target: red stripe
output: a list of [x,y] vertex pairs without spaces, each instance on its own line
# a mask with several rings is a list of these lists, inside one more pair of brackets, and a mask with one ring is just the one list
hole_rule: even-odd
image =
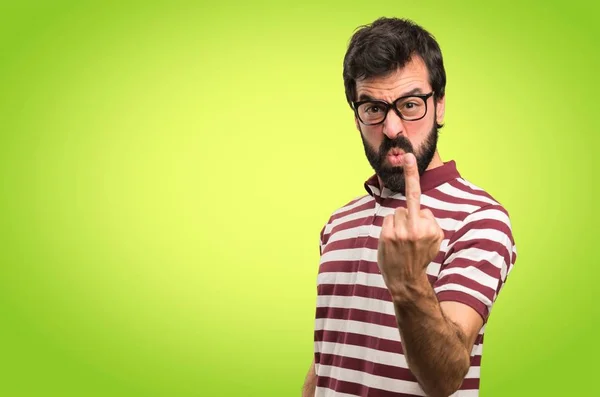
[[480,378],[468,378],[464,379],[462,384],[459,390],[475,390],[479,389],[480,383]]
[[[321,388],[325,388],[333,390],[337,392],[358,396],[373,397],[406,397],[420,396],[417,394],[409,394],[389,391],[377,388],[371,388],[362,384],[340,380],[324,376],[319,376],[317,373],[317,386]],[[475,390],[479,389],[480,382],[480,378],[469,378],[464,379],[459,390]],[[417,383],[417,381],[409,370],[393,367],[402,378],[391,378],[411,381]],[[404,374],[405,370],[409,374],[408,379],[404,379]],[[346,360],[354,360],[352,359],[343,358]],[[373,364],[376,366],[380,364]]]
[[508,248],[505,244],[500,242],[483,238],[471,239],[473,240],[457,241],[450,249],[446,254],[446,258],[447,258],[454,253],[461,251],[468,248],[477,248],[481,250],[490,252],[494,252],[498,254],[504,258],[504,263],[509,264],[512,251],[512,247]]
[[[332,235],[338,232],[354,228],[367,224],[371,224],[374,216],[366,216],[368,217],[363,217],[355,219],[345,221],[335,225],[331,230],[327,239]],[[358,233],[358,229],[356,232]]]
[[[447,181],[450,185],[464,192],[468,193],[485,198],[489,199],[497,203],[499,202],[492,196],[488,193],[482,190],[478,190],[474,189],[467,185],[466,185],[455,179],[453,180]],[[467,181],[463,179],[463,181],[467,182]]]
[[346,273],[357,272],[359,265],[360,260],[350,261],[345,261],[342,260],[338,261],[330,261],[323,263],[319,266],[319,273],[337,272]]
[[[411,369],[396,366],[392,366],[361,359],[340,356],[329,354],[320,354],[319,364],[363,372],[374,375],[396,380],[408,381],[418,383],[417,379],[410,370]],[[479,387],[479,378],[465,378],[459,390],[475,389]]]
[[394,353],[403,354],[402,344],[399,340],[396,341],[365,335],[347,332],[342,332],[327,330],[318,330],[314,332],[314,337],[316,342],[320,341],[337,343],[357,346]]
[[458,222],[462,222],[470,212],[464,211],[453,211],[431,207],[422,204],[420,209],[429,209],[433,214],[435,218],[439,218],[452,219]]
[[348,297],[353,296],[375,299],[391,303],[392,301],[391,296],[387,288],[383,288],[358,284],[321,284],[319,287],[319,295],[329,296],[331,295]]
[[339,212],[331,216],[328,223],[334,223],[332,222],[343,217],[351,214],[356,213],[370,209],[375,208],[375,200],[372,198],[364,203],[354,208],[348,209],[345,208],[352,205],[363,198],[363,197],[353,201],[340,209]]
[[[403,353],[403,348],[401,342],[376,337],[348,332],[342,332],[327,330],[318,330],[314,332],[314,338],[315,342],[327,342],[345,345],[350,345],[402,355]],[[471,366],[481,366],[481,355],[471,356]],[[483,338],[479,335],[476,339],[474,346],[483,343]]]
[[[437,280],[434,285],[434,288],[438,288],[445,285],[450,284],[457,284],[469,288],[478,292],[485,296],[492,301],[496,289],[485,286],[476,281],[461,274],[450,274],[448,275],[444,275]],[[502,282],[499,279],[498,282]]]
[[[368,226],[382,227],[384,217],[380,216],[370,216],[352,220],[337,225],[328,233],[322,235],[321,244],[325,246],[323,253],[335,249],[340,249],[333,244],[339,244],[339,241],[352,241],[359,237],[359,232],[358,228]],[[353,231],[351,236],[345,239],[329,243],[331,236],[339,232],[355,228],[358,230]],[[445,239],[452,239],[456,240],[461,236],[456,236],[455,230],[447,229],[442,229]],[[370,242],[370,247],[376,248],[377,244],[376,243],[377,239],[375,239],[374,243]],[[459,222],[463,221],[464,216],[459,219],[451,218]],[[369,233],[367,228],[364,233]],[[434,212],[434,216],[439,217]],[[364,235],[365,239],[368,235]],[[333,247],[329,247],[330,245],[334,245]],[[374,237],[368,237],[372,239]]]
[[[367,240],[367,237],[358,237],[358,230],[356,230],[356,234],[346,239],[329,242],[325,248],[324,253],[340,250],[350,249],[357,248],[364,248],[364,244],[363,242]],[[368,238],[375,241],[375,249],[377,249],[377,239],[373,238]]]
[[444,266],[440,271],[451,268],[466,268],[470,266],[474,267],[486,274],[490,276],[495,278],[500,279],[500,269],[495,265],[486,260],[474,261],[469,259],[459,258],[454,260],[449,264]]
[[[357,260],[353,261],[336,261],[326,262],[320,265],[319,273],[338,271],[345,272],[356,271],[360,271],[365,273],[374,274],[379,274],[379,268],[376,262],[369,261],[363,260]],[[352,264],[352,267],[347,265]]]
[[[485,255],[486,259],[480,259],[481,262],[493,263],[487,259],[491,259],[498,254],[503,260],[505,265],[508,266],[511,262],[510,254],[507,248],[503,244],[488,240],[478,239],[480,240],[471,240],[463,242],[457,242],[445,257],[445,262],[452,255],[466,249],[473,248],[479,249],[488,253]],[[454,267],[454,262],[459,262],[466,260],[473,263],[475,261],[461,257],[456,257],[449,263],[444,263],[444,268],[448,268]],[[497,270],[497,274],[493,275],[496,277],[499,276],[500,268],[501,264],[495,263]]]
[[489,310],[487,306],[476,298],[462,291],[457,291],[450,290],[446,291],[443,291],[437,294],[438,302],[448,301],[459,302],[464,304],[474,309],[482,318],[486,322],[489,314]]
[[[436,218],[448,218],[453,219],[458,221],[462,221],[470,212],[456,209],[452,210],[433,207],[423,204],[421,204],[421,209],[429,209],[433,213]],[[394,209],[399,208],[406,208],[406,200],[389,198],[384,201],[383,207]],[[465,202],[460,199],[450,200],[443,200],[439,200],[451,205],[456,204],[470,204]],[[428,193],[425,195],[434,198],[438,198],[433,195]],[[472,204],[480,207],[482,203]],[[451,195],[446,197],[452,197]]]
[[481,229],[493,229],[501,232],[510,238],[511,242],[514,243],[512,236],[512,232],[508,225],[505,222],[493,219],[482,219],[478,220],[472,221],[466,224],[462,225],[460,229],[453,234],[449,243],[450,244],[461,239],[466,233],[472,230]]
[[[374,237],[368,236],[364,236],[358,237],[358,230],[357,232],[357,236],[342,240],[338,240],[327,244],[324,253],[328,252],[332,252],[337,250],[341,250],[359,248],[365,248],[374,250],[378,250],[379,239]],[[434,261],[441,261],[447,254],[443,251],[439,251]],[[445,231],[445,239],[447,233],[450,233]]]
[[[319,273],[326,273],[335,272],[346,273],[361,272],[371,274],[380,274],[379,268],[376,262],[374,262],[363,260],[345,261],[328,261],[320,265],[319,269]],[[440,258],[443,258],[443,252],[440,252],[433,263],[440,266]],[[437,275],[427,274],[430,283],[433,284],[437,279]]]
[[451,205],[469,205],[477,207],[478,209],[492,204],[484,201],[480,201],[476,199],[467,198],[460,196],[456,196],[448,194],[436,189],[431,191],[427,193],[427,196]]

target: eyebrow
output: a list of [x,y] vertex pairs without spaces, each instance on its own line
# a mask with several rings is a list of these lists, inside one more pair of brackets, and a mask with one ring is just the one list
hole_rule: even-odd
[[[403,97],[418,94],[423,94],[423,91],[419,88],[415,88],[411,90],[400,95],[400,97]],[[382,101],[379,99],[373,98],[372,96],[362,93],[359,97],[359,101]]]

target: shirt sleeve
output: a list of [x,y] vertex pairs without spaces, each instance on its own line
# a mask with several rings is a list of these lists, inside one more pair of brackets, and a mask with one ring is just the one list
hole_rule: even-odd
[[504,208],[499,205],[492,205],[483,207],[467,216],[450,238],[437,280],[433,286],[439,301],[455,301],[468,305],[478,312],[486,323],[493,305],[516,261],[516,246],[513,238],[511,223],[508,214]]

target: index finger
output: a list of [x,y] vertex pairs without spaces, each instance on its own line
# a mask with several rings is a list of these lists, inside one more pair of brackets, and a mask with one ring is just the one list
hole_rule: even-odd
[[403,167],[404,171],[406,202],[409,220],[416,219],[420,213],[420,195],[421,197],[420,179],[415,157],[411,152],[404,155],[404,163]]

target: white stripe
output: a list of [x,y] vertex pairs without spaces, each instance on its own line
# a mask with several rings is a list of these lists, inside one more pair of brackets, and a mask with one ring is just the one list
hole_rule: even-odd
[[[430,208],[454,212],[466,212],[470,213],[477,210],[482,207],[471,204],[459,203],[455,203],[447,202],[437,199],[426,194],[422,194],[421,197],[421,204]],[[395,199],[401,201],[406,201],[406,197],[401,194],[397,194],[391,197]],[[458,200],[462,197],[457,197]]]
[[351,309],[355,309],[395,316],[394,307],[392,301],[385,301],[378,299],[368,298],[357,296],[322,295],[318,295],[317,298],[317,307],[331,307]]
[[461,223],[461,221],[455,219],[449,218],[436,218],[436,220],[439,226],[445,231],[455,231],[457,228]]
[[375,200],[369,195],[356,198],[354,198],[358,200],[352,204],[346,206],[339,209],[332,213],[332,217],[339,214],[344,212],[349,211],[366,203]]
[[477,344],[475,345],[474,345],[472,350],[471,353],[472,356],[477,355],[482,356],[483,344]]
[[[340,241],[349,239],[353,239],[359,236],[367,236],[372,238],[379,239],[381,232],[381,226],[377,226],[373,224],[366,224],[338,231],[337,231],[329,236],[327,243],[331,243],[336,241]],[[441,244],[440,251],[446,252],[448,246],[449,240],[445,239]],[[496,232],[494,229],[486,229],[489,230]],[[453,223],[458,223],[458,221],[454,221]],[[464,236],[461,240],[465,239]]]
[[[364,247],[362,248],[354,248],[329,251],[320,256],[320,264],[324,264],[328,262],[337,261],[368,261],[376,264],[378,252],[377,249],[372,249]],[[439,273],[441,264],[432,261],[428,266],[426,273],[437,277]],[[364,285],[370,285],[369,283]],[[457,253],[452,255],[459,254]]]
[[[504,256],[498,252],[482,250],[474,247],[461,250],[452,255],[447,259],[446,263],[450,263],[451,260],[459,257],[479,261],[485,259],[500,269],[500,275],[502,280],[505,281],[508,271],[508,267],[512,262],[512,257],[515,252],[514,245],[511,250],[512,243],[509,237],[503,232],[492,229],[474,229],[469,231],[457,241],[466,241],[479,238],[491,240],[501,244],[506,247],[509,258],[509,263],[506,263]],[[475,253],[476,255],[471,256],[470,254],[464,255],[464,251],[470,251]]]
[[[460,241],[462,242],[471,240],[482,239],[488,240],[501,243],[505,245],[506,247],[510,247],[511,243],[509,237],[503,232],[496,229],[491,229],[472,229],[467,232],[457,240],[450,246],[453,246],[456,242]],[[506,249],[510,252],[510,248]]]
[[[347,333],[349,332],[367,336],[400,342],[400,334],[398,328],[351,320],[344,320],[329,318],[317,318],[315,321],[315,330],[322,330]],[[481,355],[482,351],[482,344],[478,344],[473,347],[471,354],[474,355]],[[318,299],[317,307],[337,307],[348,308],[348,306],[340,305],[325,305],[320,301]],[[393,312],[392,315],[396,316]],[[385,313],[388,314],[387,310]],[[340,303],[339,301],[335,303]]]
[[[442,229],[447,231],[456,230],[457,225],[462,223],[462,221],[451,218],[437,218],[436,216],[436,220]],[[386,216],[394,213],[396,209],[391,207],[380,206],[376,213],[377,216],[385,217]],[[480,207],[469,206],[476,209]],[[448,208],[439,208],[444,209],[448,210]],[[440,204],[444,202],[439,201]],[[438,206],[443,207],[441,204]],[[422,196],[422,198],[426,196]],[[372,215],[371,213],[368,215]]]
[[503,212],[497,209],[489,208],[491,209],[485,209],[476,212],[469,215],[464,219],[463,224],[468,224],[466,223],[482,220],[497,220],[502,222],[506,224],[510,228],[511,224],[509,219],[505,212]]
[[327,318],[319,318],[315,320],[315,330],[317,331],[322,330],[347,333],[348,332],[369,336],[377,338],[400,342],[400,337],[399,330],[395,328],[368,323],[351,320],[343,320]]
[[334,220],[326,226],[325,234],[330,233],[333,228],[338,225],[346,222],[362,218],[366,218],[374,213],[374,209],[369,209],[360,211],[343,216]]
[[474,390],[470,389],[472,390],[460,390],[448,397],[479,397],[479,390]]
[[484,189],[480,188],[480,187],[475,185],[463,178],[457,178],[456,180],[466,186],[469,187],[474,190],[478,191],[485,192]]
[[376,196],[381,196],[381,192],[379,188],[373,185],[369,184],[367,186],[369,187],[373,194],[378,195]]
[[[327,388],[320,387],[316,386],[314,397],[356,397],[358,396],[345,393],[337,392],[331,389]],[[448,397],[479,397],[479,390],[461,390],[456,392]]]
[[440,278],[453,274],[461,275],[495,291],[499,283],[499,279],[488,275],[477,268],[473,266],[469,266],[464,268],[459,267],[449,268],[442,271],[439,275]]
[[321,264],[326,263],[332,261],[354,261],[363,260],[372,262],[377,263],[377,249],[363,248],[340,249],[327,252],[322,255],[320,261]]
[[343,368],[330,366],[320,365],[320,372],[317,376],[325,376],[342,381],[358,383],[367,387],[380,389],[400,393],[411,393],[420,396],[425,396],[425,394],[418,384],[417,382],[393,379],[370,374],[359,371]]
[[[494,251],[489,251],[478,248],[473,247],[471,248],[466,248],[454,253],[448,257],[444,262],[451,265],[452,261],[459,259],[466,259],[471,261],[478,262],[485,260],[489,262],[496,267],[501,270],[505,265],[504,256]],[[440,272],[440,277],[442,275]]]
[[356,397],[356,395],[352,395],[335,391],[328,388],[316,387],[314,397]]
[[430,208],[448,211],[455,212],[463,212],[472,213],[482,207],[469,204],[463,204],[453,203],[442,201],[426,195],[421,195],[421,204]]
[[[506,263],[504,256],[494,251],[489,251],[476,248],[466,248],[455,253],[449,256],[445,263],[451,264],[452,261],[461,258],[479,262],[485,260],[493,265],[500,270],[500,275],[502,282],[506,279],[509,263]],[[443,271],[438,275],[442,278]],[[509,262],[511,262],[510,257],[509,258]]]
[[[317,285],[324,284],[362,285],[370,287],[383,288],[387,288],[383,279],[380,273],[374,274],[375,273],[357,272],[320,272],[317,278]],[[434,277],[438,277],[441,265],[436,262],[431,262],[426,270],[427,274]]]
[[[329,342],[322,342],[317,351],[323,354],[328,354],[368,361],[374,363],[408,369],[409,367],[404,355],[400,353],[395,353],[378,350],[359,346]],[[480,377],[480,366],[472,366],[469,369],[465,377],[469,379]]]
[[338,231],[332,234],[328,240],[328,243],[332,243],[332,242],[355,238],[361,235],[367,235],[362,231],[366,229],[368,230],[368,236],[378,239],[380,235],[381,230],[381,226],[369,225],[363,225],[355,227]]
[[318,284],[357,285],[361,285],[379,288],[387,288],[381,275],[382,274],[376,274],[361,272],[323,272],[318,275],[317,280]]
[[476,201],[493,205],[499,205],[499,203],[493,200],[486,196],[482,195],[478,195],[464,191],[453,186],[448,183],[445,183],[436,189],[441,192],[459,199],[464,199]]
[[435,288],[436,294],[446,291],[459,291],[467,294],[475,298],[480,301],[490,309],[492,305],[492,303],[489,298],[479,292],[459,284],[449,283],[450,284],[445,284]]
[[[326,225],[324,233],[325,235],[330,234],[333,228],[338,225],[349,221],[361,219],[365,219],[370,216],[384,217],[394,213],[395,208],[381,206],[376,212],[372,209],[357,212],[341,217]],[[438,225],[445,231],[455,231],[458,225],[462,224],[463,221],[451,218],[436,218]],[[371,227],[375,227],[374,225],[370,225]]]
[[480,367],[478,366],[471,366],[468,371],[465,377],[465,379],[471,379],[480,378]]
[[401,368],[408,369],[408,364],[403,354],[397,353],[393,353],[374,349],[358,346],[346,344],[341,344],[330,342],[323,342],[317,351],[323,354],[327,354],[363,360],[375,363],[387,365]]

